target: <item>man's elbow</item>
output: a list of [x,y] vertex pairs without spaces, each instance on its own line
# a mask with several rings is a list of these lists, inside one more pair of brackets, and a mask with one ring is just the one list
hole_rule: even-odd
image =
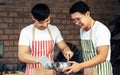
[[20,62],[24,62],[23,55],[22,57],[19,53],[18,55],[18,59]]
[[102,62],[106,62],[107,58],[106,56],[102,58]]

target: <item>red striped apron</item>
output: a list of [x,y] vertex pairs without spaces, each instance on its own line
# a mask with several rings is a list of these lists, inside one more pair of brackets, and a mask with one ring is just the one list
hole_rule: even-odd
[[[52,49],[53,51],[54,42],[51,35],[50,31],[48,28],[49,35],[50,33],[51,39],[49,40],[45,40],[35,41],[34,38],[35,37],[34,34],[35,29],[33,25],[33,36],[32,47],[30,51],[31,56],[38,57],[46,56],[51,60],[53,60],[53,55],[52,57],[53,54]],[[32,73],[31,73],[33,68],[41,68],[42,67],[41,64],[27,64],[26,67],[26,71],[25,75],[32,75]]]

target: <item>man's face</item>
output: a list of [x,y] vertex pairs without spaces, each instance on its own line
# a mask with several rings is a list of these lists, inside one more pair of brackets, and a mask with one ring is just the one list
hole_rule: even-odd
[[72,22],[75,24],[77,25],[75,26],[78,26],[83,29],[85,29],[87,26],[87,15],[86,14],[82,14],[78,12],[77,12],[70,14]]
[[34,20],[35,22],[35,27],[41,30],[43,30],[47,28],[49,23],[50,23],[50,15],[48,18],[43,21]]

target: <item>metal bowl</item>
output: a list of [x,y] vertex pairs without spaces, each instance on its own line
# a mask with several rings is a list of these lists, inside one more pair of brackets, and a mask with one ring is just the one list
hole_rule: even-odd
[[63,69],[68,67],[72,65],[70,62],[54,62],[53,64],[52,62],[53,69],[54,69],[58,72],[63,72]]

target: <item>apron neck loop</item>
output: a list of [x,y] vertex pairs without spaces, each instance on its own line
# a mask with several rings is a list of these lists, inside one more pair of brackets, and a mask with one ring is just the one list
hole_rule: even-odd
[[[35,24],[33,26],[32,35],[32,39],[34,42],[35,38]],[[49,33],[51,40],[53,40],[52,34],[48,26],[47,29],[47,30]]]
[[[32,35],[32,39],[34,43],[35,40],[35,23],[33,26]],[[52,41],[53,41],[52,33],[51,32],[48,26],[47,29],[47,30],[49,34]],[[52,47],[48,53],[45,55],[47,55],[51,52],[53,51],[53,45]]]
[[93,26],[95,23],[95,21],[93,19],[92,22],[90,32],[90,40],[92,40],[92,32]]

